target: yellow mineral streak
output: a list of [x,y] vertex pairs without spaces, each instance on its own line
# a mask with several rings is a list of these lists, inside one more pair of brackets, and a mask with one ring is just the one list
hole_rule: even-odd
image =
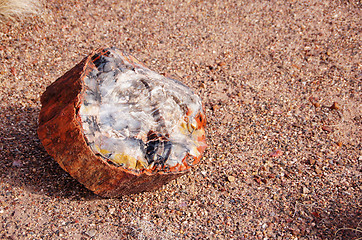
[[95,145],[95,147],[97,151],[97,152],[101,153],[101,150],[99,146],[97,145]]
[[137,160],[136,167],[134,168],[139,169],[143,169],[148,167],[148,164],[144,162]]
[[[118,164],[128,168],[137,169],[143,169],[148,167],[148,163],[146,162],[140,161],[126,154],[120,153],[116,153],[113,158],[111,156],[112,161]],[[95,145],[95,149],[100,153],[105,156],[110,153],[110,151],[105,149],[101,149],[98,145]]]
[[104,155],[106,155],[110,153],[111,152],[105,149],[100,149],[100,153]]
[[181,134],[186,135],[188,133],[187,124],[183,121],[180,125],[179,129],[181,133]]
[[191,121],[187,123],[188,131],[191,133],[193,133],[197,126],[197,123],[195,119],[192,119]]
[[116,163],[122,165],[126,167],[135,169],[136,168],[137,160],[134,158],[122,153],[119,153],[115,154],[113,159],[112,160]]

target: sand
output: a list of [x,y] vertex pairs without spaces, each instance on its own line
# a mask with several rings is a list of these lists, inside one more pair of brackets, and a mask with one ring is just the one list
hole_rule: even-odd
[[[0,238],[7,239],[357,239],[362,237],[362,146],[362,73],[361,38],[362,6],[360,1],[280,1],[144,1],[92,1],[78,0],[64,1],[50,0],[43,4],[40,14],[0,22]],[[155,191],[113,199],[102,199],[86,189],[59,167],[43,148],[36,134],[41,95],[45,88],[95,49],[103,46],[115,46],[135,56],[151,69],[179,80],[192,88],[203,100],[208,123],[207,134],[208,148],[200,164],[188,174]]]

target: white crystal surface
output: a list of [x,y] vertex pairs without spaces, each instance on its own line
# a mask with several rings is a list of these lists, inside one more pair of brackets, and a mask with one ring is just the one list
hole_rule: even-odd
[[199,158],[200,152],[196,149],[202,144],[197,139],[204,134],[203,129],[197,129],[196,116],[202,112],[201,99],[187,87],[178,81],[163,76],[141,65],[129,56],[116,49],[108,49],[107,54],[101,56],[93,61],[97,67],[85,77],[84,84],[83,101],[79,111],[85,136],[89,145],[95,153],[100,155],[118,165],[133,169],[151,168],[157,165],[172,167],[181,162],[187,154]]

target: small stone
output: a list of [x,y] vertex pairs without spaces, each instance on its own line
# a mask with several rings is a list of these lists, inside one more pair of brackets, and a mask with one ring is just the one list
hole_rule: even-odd
[[207,175],[207,171],[201,171],[201,173],[204,177],[205,176]]
[[340,107],[338,103],[337,102],[333,102],[332,107],[331,105],[330,109],[335,110],[341,109],[340,108]]
[[333,132],[332,128],[328,126],[322,126],[322,130],[328,132],[329,133]]
[[220,107],[220,105],[215,104],[212,106],[212,110],[215,111],[219,109]]
[[20,160],[17,160],[13,161],[12,165],[15,167],[22,167],[23,165],[22,161]]
[[110,207],[112,208],[109,208],[109,212],[112,216],[114,214],[116,209],[114,207]]
[[309,158],[309,163],[310,165],[314,165],[316,161],[315,159],[311,158],[310,160]]
[[304,185],[303,190],[303,194],[307,194],[310,193],[310,190],[306,187]]
[[237,179],[233,176],[228,176],[227,178],[229,182],[233,182]]
[[317,108],[321,106],[318,99],[315,97],[310,97],[309,100],[312,104],[313,106]]
[[221,122],[224,124],[231,123],[233,119],[233,115],[229,113],[228,114],[227,113]]
[[261,178],[258,176],[254,176],[254,180],[259,184],[261,184]]
[[315,171],[317,174],[321,174],[322,172],[322,170],[317,166],[315,166]]
[[216,64],[219,66],[225,66],[227,64],[224,62],[220,62]]
[[14,76],[17,75],[17,72],[15,67],[11,67],[10,70],[10,71]]
[[320,214],[317,212],[312,212],[312,215],[317,218],[320,218]]
[[268,175],[268,178],[272,179],[275,178],[275,174],[272,174],[272,173]]
[[277,158],[283,155],[284,152],[282,150],[278,149],[276,150],[273,152],[272,152],[270,156],[273,157]]
[[93,229],[91,230],[89,230],[85,232],[86,235],[90,237],[94,237],[97,233],[97,231]]

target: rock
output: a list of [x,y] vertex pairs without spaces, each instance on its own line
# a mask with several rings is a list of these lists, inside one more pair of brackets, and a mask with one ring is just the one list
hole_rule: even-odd
[[212,106],[212,110],[215,111],[217,111],[220,107],[221,106],[217,104],[213,104]]
[[229,182],[233,182],[237,179],[233,176],[228,176],[227,178]]
[[222,61],[220,62],[218,62],[217,65],[221,67],[226,65],[226,63]]
[[314,107],[319,108],[321,106],[318,99],[315,97],[310,97],[309,100],[312,104]]
[[49,86],[41,98],[42,107],[39,118],[38,135],[45,149],[59,164],[68,173],[93,192],[104,197],[113,197],[146,191],[151,191],[184,174],[199,162],[206,147],[205,133],[204,129],[206,122],[200,98],[183,84],[175,80],[167,78],[147,68],[135,58],[122,52],[115,48],[97,50]]
[[97,234],[97,231],[93,229],[86,231],[85,234],[90,237],[92,238],[93,237]]
[[115,213],[116,209],[114,207],[110,207],[109,209],[109,213],[112,215]]
[[275,151],[271,153],[271,157],[277,158],[283,155],[284,152],[282,150],[279,149],[275,150]]
[[231,113],[227,113],[221,122],[224,124],[232,123],[234,117],[233,116]]
[[317,166],[315,166],[315,171],[317,174],[321,174],[322,172],[322,170]]
[[20,160],[14,160],[12,164],[14,167],[22,167],[23,165],[22,161]]
[[331,127],[327,126],[323,125],[325,126],[322,126],[322,130],[328,132],[329,133],[333,132],[333,129]]
[[341,109],[340,108],[340,107],[338,103],[337,102],[333,102],[333,103],[330,108],[330,109],[335,110]]
[[254,181],[255,181],[259,184],[261,184],[262,181],[260,177],[255,175],[254,177]]

